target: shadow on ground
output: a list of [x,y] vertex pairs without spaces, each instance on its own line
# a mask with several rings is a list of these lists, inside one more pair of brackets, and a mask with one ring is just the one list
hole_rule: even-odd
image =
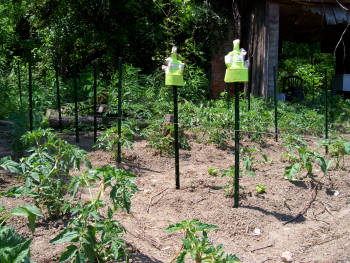
[[137,252],[137,253],[131,256],[132,262],[135,263],[165,263],[162,261],[160,261],[156,259],[150,258],[150,257],[146,255],[141,253],[142,252]]
[[[256,210],[266,215],[271,215],[273,216],[280,221],[285,222],[289,221],[295,218],[294,217],[293,215],[288,215],[283,213],[273,212],[266,210],[260,207],[252,206],[240,206],[243,208],[249,209]],[[296,220],[293,222],[301,222],[305,221],[305,218],[302,216],[301,216]]]

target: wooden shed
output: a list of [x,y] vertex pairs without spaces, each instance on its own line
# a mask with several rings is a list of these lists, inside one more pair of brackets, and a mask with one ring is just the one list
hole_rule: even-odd
[[[250,82],[252,93],[256,96],[262,95],[266,97],[273,95],[273,68],[278,69],[278,56],[283,41],[306,42],[306,43],[321,42],[321,51],[327,53],[336,53],[336,74],[341,74],[350,73],[350,28],[348,28],[350,23],[350,0],[245,0],[244,8],[240,15],[242,47],[248,51],[250,63],[249,74],[250,72]],[[227,37],[220,49],[213,54],[211,64],[211,88],[213,97],[217,97],[224,90],[225,84],[223,81],[225,72],[224,55],[228,53],[232,48],[232,40],[238,36],[232,26],[228,31]]]

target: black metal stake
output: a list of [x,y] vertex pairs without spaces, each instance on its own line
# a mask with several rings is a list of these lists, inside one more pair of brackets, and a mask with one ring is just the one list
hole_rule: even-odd
[[239,129],[239,101],[239,90],[242,85],[242,83],[235,83],[234,86],[235,106],[235,182],[234,203],[234,207],[238,209],[239,203],[239,138],[240,134]]
[[228,110],[230,107],[230,88],[229,84],[226,84],[225,88],[227,95],[226,93],[227,97],[226,95],[227,105]]
[[277,76],[276,67],[273,67],[274,77],[274,104],[275,124],[275,141],[278,142],[278,113],[277,109],[278,105],[277,98]]
[[22,95],[22,91],[21,76],[20,66],[20,62],[19,60],[17,66],[18,82],[19,92],[20,100],[20,104],[21,110],[23,106]]
[[74,77],[73,75],[74,81],[74,95],[75,113],[75,127],[76,139],[76,143],[79,143],[79,135],[78,114],[78,95],[77,78],[77,66],[75,63],[74,68],[74,72],[73,70]]
[[175,159],[175,169],[176,185],[176,189],[180,189],[180,181],[179,162],[179,148],[178,129],[178,97],[177,86],[173,86],[173,90],[174,108],[174,135],[175,143],[174,141]]
[[59,129],[61,133],[62,131],[62,117],[61,108],[60,91],[59,82],[58,69],[57,62],[55,62],[55,72],[56,82],[57,98],[57,106],[59,117]]
[[[325,70],[324,88],[325,98],[325,138],[327,141],[328,137],[328,91],[327,74],[327,70]],[[328,148],[327,144],[325,148],[326,154],[328,154]]]
[[121,133],[122,109],[122,97],[121,99],[122,93],[122,59],[123,58],[119,57],[118,64],[118,74],[119,78],[118,89],[118,139],[119,137],[117,148],[117,163],[120,164],[121,162],[121,143],[120,141],[121,137]]
[[29,113],[30,131],[34,130],[33,129],[33,107],[32,90],[32,67],[31,50],[29,53],[29,71],[28,69],[29,77]]
[[314,104],[315,90],[315,82],[313,78],[312,91],[312,104]]
[[96,64],[94,64],[94,81],[93,85],[94,93],[94,126],[94,143],[96,143],[97,139],[97,73]]

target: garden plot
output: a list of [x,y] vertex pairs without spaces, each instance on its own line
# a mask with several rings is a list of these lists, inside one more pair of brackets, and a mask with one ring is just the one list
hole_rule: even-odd
[[[175,190],[174,162],[172,157],[161,156],[149,148],[146,141],[135,141],[133,149],[125,152],[122,168],[130,171],[137,175],[136,182],[139,190],[131,200],[131,215],[125,212],[119,213],[114,217],[126,228],[125,240],[130,246],[133,256],[133,262],[169,262],[180,253],[182,233],[170,233],[163,231],[170,225],[183,220],[198,219],[202,222],[219,226],[218,230],[209,231],[209,237],[215,245],[223,244],[225,252],[234,254],[244,262],[282,262],[282,253],[289,252],[295,262],[346,262],[350,260],[350,193],[349,158],[345,157],[345,168],[336,170],[330,169],[329,176],[325,176],[316,164],[313,170],[314,180],[319,185],[316,198],[312,203],[311,179],[307,176],[301,181],[290,182],[284,179],[284,171],[287,164],[280,154],[285,150],[281,143],[274,142],[272,138],[268,139],[264,147],[253,144],[245,138],[241,142],[242,146],[258,146],[267,156],[268,162],[259,164],[255,163],[255,177],[243,176],[241,180],[242,190],[240,196],[241,200],[239,208],[233,208],[233,198],[228,196],[226,186],[230,178],[221,176],[220,170],[227,170],[234,162],[233,146],[230,142],[226,149],[220,149],[212,145],[199,144],[190,140],[191,150],[180,152],[181,190]],[[23,218],[13,217],[7,223],[14,226],[16,231],[27,238],[33,238],[31,248],[32,259],[36,262],[57,262],[67,244],[50,244],[49,241],[65,228],[68,220],[64,217],[57,220],[38,219],[35,233],[31,234]],[[94,168],[115,164],[113,153],[98,151],[89,151],[88,156]],[[1,191],[4,192],[12,186],[19,184],[18,178],[1,169]],[[10,208],[32,202],[30,198],[2,197],[0,205]],[[91,138],[83,137],[80,147],[88,149],[87,145],[91,145]],[[265,193],[259,195],[256,188],[261,183],[265,188]],[[285,224],[303,210],[307,211],[296,220]],[[207,173],[210,167],[218,171],[217,175]],[[84,189],[80,195],[86,199],[89,194]],[[307,140],[308,145],[316,146],[315,141]]]

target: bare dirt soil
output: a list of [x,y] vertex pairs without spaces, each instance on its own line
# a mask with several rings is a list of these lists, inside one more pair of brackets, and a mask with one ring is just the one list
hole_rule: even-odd
[[[331,181],[323,175],[318,166],[314,167],[315,183],[307,179],[293,183],[283,179],[284,169],[287,164],[281,160],[280,154],[284,150],[281,142],[276,143],[272,138],[266,138],[266,145],[262,149],[272,161],[266,164],[256,164],[256,178],[245,176],[240,179],[243,187],[239,208],[233,208],[234,201],[232,197],[226,197],[223,187],[230,179],[208,174],[208,168],[227,169],[234,164],[233,143],[227,149],[220,149],[213,145],[198,144],[192,140],[190,151],[180,150],[181,190],[175,190],[174,160],[170,157],[159,156],[147,146],[147,141],[136,141],[133,149],[124,152],[124,160],[121,167],[136,173],[139,192],[132,198],[132,214],[121,213],[116,217],[126,229],[125,240],[132,246],[134,251],[133,262],[170,262],[177,254],[181,246],[182,233],[168,233],[164,231],[169,225],[183,220],[198,219],[203,222],[217,225],[219,229],[208,234],[215,245],[223,244],[226,252],[235,254],[244,262],[283,262],[281,256],[283,252],[290,251],[294,262],[350,262],[350,158],[346,157],[344,170],[330,170]],[[12,224],[19,233],[29,238],[33,238],[31,252],[33,260],[38,263],[57,262],[60,254],[64,251],[65,245],[53,245],[48,242],[64,228],[65,219],[52,222],[39,220],[34,235],[29,232],[24,219],[14,217],[7,223]],[[93,167],[100,167],[106,165],[115,165],[113,154],[99,150],[95,151],[91,149],[92,135],[81,136],[80,146],[87,150]],[[12,186],[21,184],[15,176],[0,170],[0,191],[4,192]],[[20,199],[4,197],[0,199],[0,205],[10,208],[25,203],[31,203],[30,197]],[[305,208],[310,204],[305,214],[295,221],[285,224]],[[8,139],[0,138],[1,151],[8,151]],[[266,194],[258,195],[256,189],[260,182],[266,187]],[[318,185],[316,199],[311,203],[314,186]],[[241,141],[243,146],[254,145],[246,138]],[[74,142],[74,138],[69,135],[63,135],[67,141]],[[306,140],[311,145],[315,145],[315,140]]]

